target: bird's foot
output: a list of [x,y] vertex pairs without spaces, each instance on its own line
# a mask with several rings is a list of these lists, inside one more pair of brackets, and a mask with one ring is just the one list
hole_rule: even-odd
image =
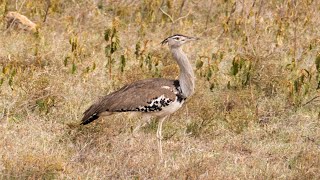
[[157,136],[156,136],[158,140],[161,140],[159,141],[163,140],[163,136],[161,134],[157,133]]
[[131,137],[133,138],[137,138],[141,135],[137,132],[132,132]]

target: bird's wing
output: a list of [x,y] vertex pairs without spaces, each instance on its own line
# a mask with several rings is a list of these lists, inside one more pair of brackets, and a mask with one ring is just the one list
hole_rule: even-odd
[[84,113],[83,121],[89,118],[94,115],[97,115],[105,111],[110,112],[140,111],[144,111],[147,112],[146,107],[150,108],[147,106],[153,105],[155,110],[157,108],[153,101],[158,99],[158,103],[162,103],[167,104],[174,101],[178,93],[176,81],[158,78],[159,79],[148,79],[135,82],[129,85],[127,85],[116,91],[104,97],[94,104],[88,109]]

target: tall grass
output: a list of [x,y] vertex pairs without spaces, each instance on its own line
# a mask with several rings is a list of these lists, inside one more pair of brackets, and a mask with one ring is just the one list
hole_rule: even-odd
[[[0,18],[8,11],[18,11],[40,25],[37,34],[5,29],[5,21],[1,18],[0,50],[0,178],[5,179],[87,179],[239,179],[319,179],[320,159],[319,152],[320,140],[320,93],[320,38],[319,34],[320,18],[320,2],[311,0],[306,1],[276,0],[225,1],[221,0],[207,1],[162,1],[158,0],[130,1],[93,1],[89,0],[69,1],[13,1],[1,0],[0,5]],[[155,120],[139,131],[137,137],[132,137],[132,129],[140,122],[140,117],[127,114],[120,114],[100,119],[96,122],[84,127],[78,125],[84,110],[96,99],[115,90],[128,83],[141,79],[154,77],[177,78],[179,70],[166,47],[159,44],[162,40],[174,32],[199,37],[199,41],[184,47],[197,75],[196,92],[179,111],[172,115],[164,124],[164,161],[159,160],[155,135],[157,124]]]

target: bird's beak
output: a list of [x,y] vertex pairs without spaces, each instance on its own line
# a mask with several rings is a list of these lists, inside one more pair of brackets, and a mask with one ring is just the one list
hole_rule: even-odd
[[191,41],[199,40],[199,38],[195,37],[188,37],[188,40]]

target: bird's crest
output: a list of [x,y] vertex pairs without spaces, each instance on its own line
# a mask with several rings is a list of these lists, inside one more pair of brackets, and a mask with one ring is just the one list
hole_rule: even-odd
[[167,43],[169,38],[178,37],[187,37],[187,36],[180,34],[176,34],[171,36],[170,36],[163,40],[161,43],[163,45]]

